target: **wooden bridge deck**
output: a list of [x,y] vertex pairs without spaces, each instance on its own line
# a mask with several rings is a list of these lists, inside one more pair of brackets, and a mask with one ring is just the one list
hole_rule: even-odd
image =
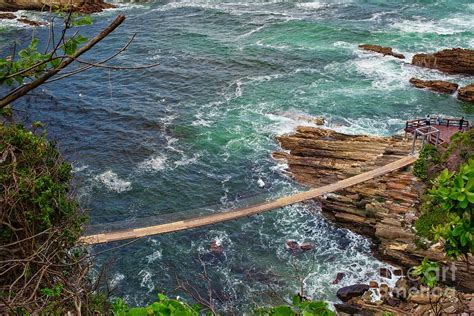
[[340,190],[380,176],[407,166],[415,162],[417,158],[416,156],[407,156],[379,168],[324,186],[263,203],[247,207],[227,211],[204,216],[197,217],[170,223],[134,229],[91,235],[82,237],[81,240],[88,244],[97,244],[115,241],[139,238],[154,235],[179,231],[237,219],[254,215],[315,198],[322,195]]

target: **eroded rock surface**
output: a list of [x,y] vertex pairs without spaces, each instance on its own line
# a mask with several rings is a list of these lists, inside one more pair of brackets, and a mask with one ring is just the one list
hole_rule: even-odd
[[388,55],[401,59],[405,59],[405,56],[402,54],[394,52],[392,48],[390,47],[385,47],[377,45],[365,44],[363,44],[358,47],[364,50],[370,51],[382,54],[385,56]]
[[16,15],[12,13],[8,13],[9,12],[5,13],[0,13],[0,19],[15,19],[16,17]]
[[452,94],[456,92],[458,88],[458,84],[440,80],[423,80],[416,78],[411,78],[409,82],[417,88],[426,89],[441,93]]
[[[424,187],[423,183],[415,177],[410,169],[405,168],[328,195],[320,199],[323,214],[332,221],[363,235],[371,237],[378,244],[374,250],[377,256],[407,268],[417,265],[426,257],[434,261],[448,262],[442,250],[437,248],[421,249],[416,246],[416,236],[412,227],[413,220],[419,213],[420,195]],[[406,156],[411,152],[412,140],[399,135],[388,137],[380,137],[361,135],[346,135],[327,129],[299,126],[293,134],[277,137],[285,152],[275,152],[272,157],[286,161],[290,174],[297,182],[314,187],[320,187],[377,168]],[[455,261],[456,283],[462,289],[474,290],[474,275],[471,270],[474,265],[474,259],[472,255],[467,261]]]
[[450,73],[467,74],[474,75],[474,50],[458,48],[451,49],[447,49],[431,54],[415,54],[412,59],[412,64],[417,66],[435,69],[445,72]]
[[460,100],[474,103],[474,84],[469,84],[471,85],[468,85],[459,89],[457,98]]

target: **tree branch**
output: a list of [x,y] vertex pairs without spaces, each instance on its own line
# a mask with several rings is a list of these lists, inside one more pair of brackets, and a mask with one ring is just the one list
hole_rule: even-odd
[[42,84],[65,68],[70,64],[77,58],[92,48],[112,32],[120,25],[122,24],[126,17],[122,15],[118,15],[112,23],[106,28],[100,32],[97,36],[92,39],[82,47],[77,50],[73,55],[68,57],[57,67],[48,71],[37,79],[14,90],[8,94],[0,100],[0,108],[2,108],[21,97]]

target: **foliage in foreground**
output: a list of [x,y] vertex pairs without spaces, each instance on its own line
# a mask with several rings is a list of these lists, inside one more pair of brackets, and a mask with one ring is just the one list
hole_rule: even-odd
[[[420,159],[415,166],[415,174],[424,180],[433,179],[428,184],[432,186],[423,196],[422,213],[415,226],[419,235],[435,240],[444,239],[446,255],[454,258],[474,252],[474,142],[474,128],[464,133],[458,133],[453,136],[451,146],[441,153],[429,147],[420,155]],[[433,170],[439,170],[440,166],[445,169],[432,174]]]
[[414,267],[414,268],[411,272],[412,276],[417,277],[421,277],[421,283],[431,288],[435,287],[437,283],[440,268],[438,263],[430,261],[425,257],[422,262],[419,266]]
[[199,316],[202,309],[201,305],[189,305],[181,300],[175,299],[171,299],[164,295],[160,293],[158,296],[158,300],[146,307],[137,307],[131,308],[121,299],[116,299],[112,305],[112,311],[115,316],[146,316],[150,315],[191,316]]
[[28,130],[20,125],[4,125],[0,122],[0,206],[0,270],[2,274],[0,280],[0,310],[7,310],[11,313],[45,311],[65,312],[79,308],[84,299],[86,285],[84,279],[88,267],[81,260],[85,254],[76,247],[78,239],[81,235],[84,219],[78,205],[70,193],[71,166],[62,159],[54,144],[47,141],[43,133]]
[[300,295],[295,295],[292,300],[292,305],[283,305],[275,307],[269,307],[257,309],[255,312],[255,315],[264,316],[300,316],[298,315],[310,316],[314,315],[329,316],[335,315],[335,313],[329,309],[326,302],[318,301],[314,301],[302,299]]
[[[178,299],[171,299],[163,294],[158,294],[158,300],[146,307],[139,307],[131,308],[121,299],[115,300],[112,306],[113,316],[142,316],[157,315],[196,316],[206,314],[206,310],[200,305],[190,305]],[[265,316],[297,316],[301,315],[308,316],[332,316],[336,314],[329,309],[327,303],[319,301],[302,300],[299,295],[295,295],[292,300],[292,304],[273,307],[269,307],[259,308],[252,313],[252,315]]]

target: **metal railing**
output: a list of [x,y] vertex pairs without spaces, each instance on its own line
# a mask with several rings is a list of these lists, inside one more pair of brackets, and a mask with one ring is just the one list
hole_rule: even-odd
[[450,126],[457,127],[461,127],[462,130],[466,130],[469,129],[470,125],[469,121],[464,119],[456,118],[430,118],[430,124],[427,124],[427,119],[418,119],[406,121],[405,131],[411,131],[418,128],[423,126],[438,125],[449,127]]
[[440,139],[440,131],[436,128],[432,126],[428,125],[426,126],[420,127],[414,130],[413,137],[412,149],[411,153],[414,154],[416,153],[416,141],[419,136],[422,140],[420,151],[426,143],[431,143],[435,145],[436,146],[438,146]]

